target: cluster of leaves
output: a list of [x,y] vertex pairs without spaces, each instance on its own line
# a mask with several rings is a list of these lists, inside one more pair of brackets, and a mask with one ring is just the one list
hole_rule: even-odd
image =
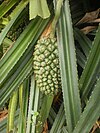
[[[100,26],[97,21],[100,13],[100,11],[96,10],[97,17],[93,19],[93,17],[88,19],[88,17],[91,13],[82,17],[86,13],[83,7],[90,4],[85,1],[72,0],[68,1],[68,0],[63,1],[62,8],[59,20],[57,26],[56,34],[59,53],[60,68],[62,84],[62,90],[56,96],[50,95],[45,95],[40,92],[38,87],[37,87],[33,70],[33,56],[34,46],[49,22],[53,19],[55,10],[53,7],[54,1],[49,1],[50,5],[51,15],[48,8],[46,0],[41,1],[33,0],[7,0],[1,1],[0,10],[0,59],[0,112],[3,112],[5,109],[8,110],[8,117],[0,122],[0,132],[3,133],[7,132],[22,133],[39,133],[43,132],[58,133],[88,133],[94,130],[93,126],[96,122],[99,126],[100,108],[100,45]],[[8,35],[12,32],[17,32],[17,37],[10,35],[10,38]],[[85,32],[88,28],[85,26],[94,26],[95,23],[95,27],[89,27],[89,31]],[[97,128],[95,132],[98,133],[100,130]],[[18,32],[19,27],[22,31]],[[22,21],[25,17],[25,22]],[[56,2],[54,7],[56,8]]]

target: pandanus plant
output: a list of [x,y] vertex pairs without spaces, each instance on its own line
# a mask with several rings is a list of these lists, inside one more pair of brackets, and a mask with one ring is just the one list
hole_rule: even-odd
[[[100,45],[100,25],[98,24],[99,20],[93,21],[93,16],[88,21],[87,16],[83,17],[84,13],[88,10],[88,5],[90,10],[89,2],[84,1],[70,0],[71,1],[65,0],[52,0],[48,1],[44,0],[4,0],[0,2],[0,72],[0,132],[3,133],[7,132],[8,133],[12,132],[17,133],[87,133],[100,132],[99,127],[100,119],[99,121],[100,113]],[[89,29],[87,33],[81,28],[86,25],[94,23],[96,26]],[[96,10],[94,13],[99,17],[99,10]],[[4,112],[6,112],[6,116],[4,116]],[[84,4],[85,6],[85,11],[84,8]],[[91,15],[92,13],[88,14]]]

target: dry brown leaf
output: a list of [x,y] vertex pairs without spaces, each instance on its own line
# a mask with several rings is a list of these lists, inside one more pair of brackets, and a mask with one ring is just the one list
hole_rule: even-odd
[[8,114],[8,110],[6,109],[0,112],[0,122],[6,118]]
[[85,34],[87,34],[92,31],[96,29],[98,27],[96,26],[88,26],[80,30]]
[[96,121],[97,126],[100,128],[100,121]]
[[61,92],[57,92],[59,93],[54,97],[53,103],[55,104],[56,102],[57,104],[61,103],[61,98],[60,100]]
[[91,12],[86,13],[84,17],[75,25],[77,25],[88,22],[92,22],[94,20],[98,18],[100,12],[100,8],[96,10]]
[[41,133],[48,133],[48,125],[47,120],[44,125],[43,132]]
[[51,29],[51,21],[47,26],[43,32],[41,36],[41,38],[44,37],[48,37],[49,33],[50,35]]
[[93,127],[91,133],[95,133],[95,131],[98,127],[100,130],[100,121],[96,121],[96,122]]
[[96,19],[90,22],[96,23],[100,23],[100,18],[99,18],[97,19]]

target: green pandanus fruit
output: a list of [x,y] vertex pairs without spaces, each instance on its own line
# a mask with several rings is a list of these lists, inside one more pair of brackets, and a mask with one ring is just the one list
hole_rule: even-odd
[[61,5],[62,7],[63,0],[58,0],[55,12],[55,16],[51,24],[47,30],[46,30],[47,32],[44,31],[44,35],[42,35],[42,37],[38,41],[34,49],[33,58],[33,65],[34,73],[36,81],[36,83],[38,87],[43,93],[47,95],[48,94],[57,94],[57,93],[61,87],[61,79],[60,72],[58,50],[57,42],[55,36],[55,28],[60,15]]
[[61,84],[60,71],[59,65],[58,50],[57,45],[56,38],[46,37],[42,37],[37,43],[34,49],[33,60],[33,67],[36,80],[37,86],[39,87],[40,91],[41,91],[46,94],[55,94],[57,93],[59,88],[61,88]]

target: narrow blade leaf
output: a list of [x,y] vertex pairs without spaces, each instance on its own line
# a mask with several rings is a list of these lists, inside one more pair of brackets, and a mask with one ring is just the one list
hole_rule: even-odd
[[90,52],[88,58],[87,62],[85,66],[85,69],[84,69],[79,82],[80,89],[82,98],[84,98],[88,95],[90,91],[92,86],[93,86],[94,83],[97,75],[100,70],[100,25],[99,27],[94,41]]
[[8,1],[4,1],[0,6],[0,18],[2,18],[14,5],[20,0],[6,0]]
[[81,116],[79,121],[74,130],[73,133],[89,133],[89,132],[93,125],[99,117],[100,115],[100,101],[99,103],[100,99],[100,79],[99,79],[90,98],[88,103],[87,104],[85,109],[84,110],[84,111]]
[[63,7],[61,17],[59,21],[58,30],[58,39],[59,49],[60,63],[61,71],[62,83],[62,87],[64,103],[66,119],[68,127],[68,131],[71,133],[73,130],[76,124],[80,117],[81,112],[81,108],[79,95],[78,84],[78,77],[77,73],[76,58],[74,42],[73,33],[71,22],[71,17],[70,13],[69,4],[68,0],[66,0]]
[[[19,4],[12,13],[11,16],[12,16],[10,21],[0,34],[0,44],[1,46],[2,42],[4,39],[9,30],[18,17],[23,10],[26,6],[28,3],[28,2],[21,1]],[[14,0],[12,0],[12,1],[13,1]],[[6,7],[6,6],[5,5],[5,7]]]
[[44,19],[49,17],[50,16],[50,12],[48,7],[47,2],[46,0],[30,0],[29,3],[29,8],[30,16],[30,20],[36,17],[37,15],[43,18]]
[[52,127],[50,131],[50,133],[59,133],[57,132],[61,129],[65,122],[65,115],[64,108],[63,104],[62,104],[56,117]]

